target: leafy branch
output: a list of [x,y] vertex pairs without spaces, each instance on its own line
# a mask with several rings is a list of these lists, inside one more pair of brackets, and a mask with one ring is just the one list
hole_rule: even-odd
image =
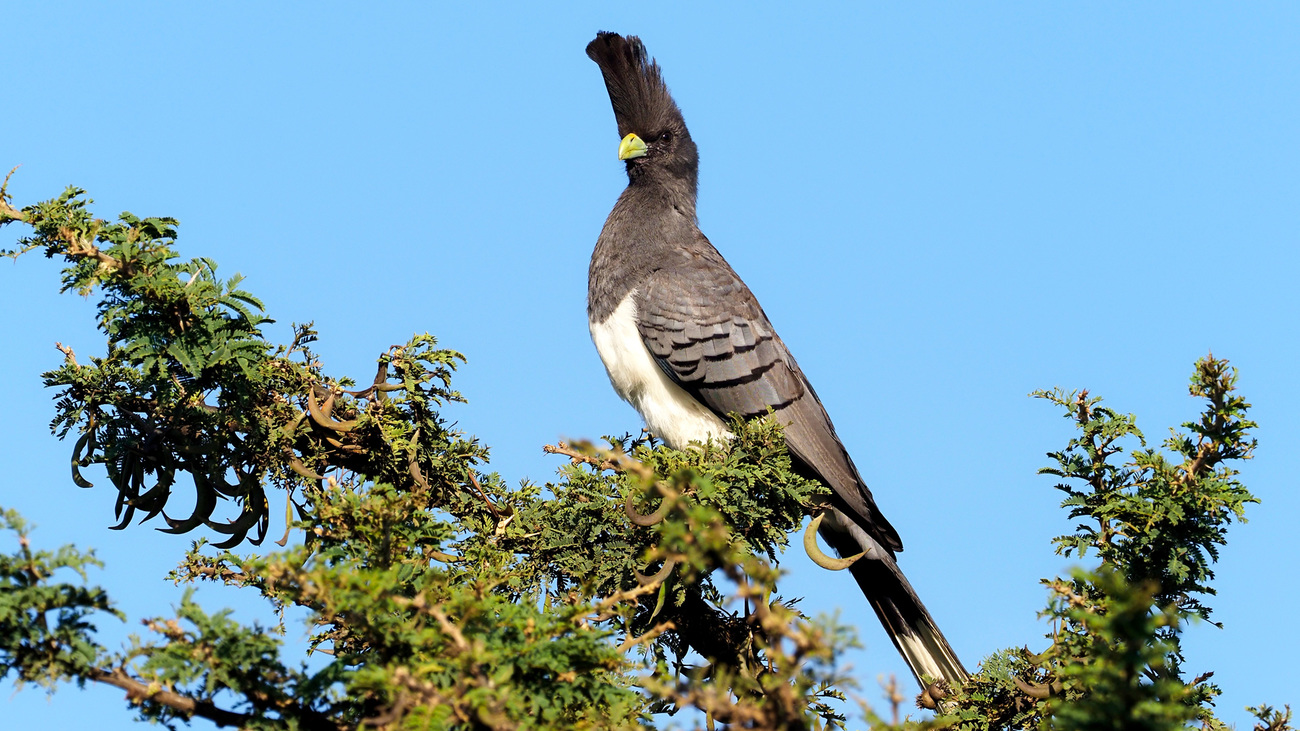
[[[172,726],[195,717],[248,729],[640,729],[692,708],[708,728],[801,729],[844,727],[844,690],[852,685],[835,659],[854,639],[834,621],[809,619],[779,594],[777,557],[826,488],[795,473],[776,420],[731,421],[734,439],[680,452],[632,435],[544,448],[568,460],[552,482],[509,485],[487,469],[488,449],[441,418],[442,405],[463,400],[450,381],[463,356],[420,334],[379,354],[374,375],[359,382],[329,373],[310,347],[319,335],[309,325],[297,326],[285,346],[267,340],[262,304],[206,257],[182,261],[174,249],[177,221],[123,214],[113,223],[94,218],[80,189],[18,210],[0,185],[0,226],[19,224],[30,232],[5,254],[16,257],[38,249],[64,261],[63,290],[98,294],[105,355],[80,359],[62,343],[63,364],[42,376],[57,393],[52,431],[75,439],[69,466],[74,484],[90,488],[85,470],[99,466],[117,491],[116,528],[162,516],[165,532],[214,531],[218,542],[197,541],[171,576],[177,583],[218,582],[257,593],[275,610],[301,606],[311,616],[311,650],[327,659],[314,670],[285,660],[274,630],[206,612],[186,593],[173,617],[146,619],[148,634],[114,655],[95,642],[97,616],[121,617],[101,588],[84,586],[93,555],[68,547],[53,553],[32,550],[22,518],[3,513],[18,549],[0,558],[0,667],[23,683],[98,682],[122,688],[140,716]],[[1021,646],[992,653],[966,685],[917,698],[934,719],[901,719],[898,687],[888,691],[892,722],[864,711],[874,728],[1182,728],[1194,720],[1214,730],[1212,672],[1186,679],[1179,639],[1189,619],[1210,619],[1214,568],[1230,526],[1256,500],[1237,479],[1236,462],[1253,456],[1255,427],[1226,360],[1198,360],[1190,388],[1204,409],[1154,450],[1132,417],[1110,409],[1086,392],[1039,391],[1079,429],[1063,450],[1048,454],[1074,530],[1053,540],[1063,557],[1096,557],[1097,565],[1048,580],[1049,647],[1036,654]],[[270,490],[285,492],[285,550],[247,557],[231,552],[242,543],[260,544],[270,530]],[[167,514],[167,504],[184,478],[192,482],[197,506],[187,518]],[[1257,729],[1289,730],[1290,711],[1259,706]],[[232,519],[217,517],[222,502],[237,505]],[[64,568],[80,575],[81,583],[58,581]]]
[[[297,327],[288,346],[273,346],[264,336],[260,302],[230,282],[220,282],[209,258],[178,262],[175,220],[122,215],[115,224],[91,217],[84,192],[70,188],[61,197],[16,211],[4,200],[0,224],[19,222],[33,230],[9,255],[40,249],[65,260],[64,289],[100,293],[100,327],[108,339],[108,354],[82,364],[67,348],[63,366],[45,375],[47,385],[60,388],[53,430],[62,437],[79,431],[72,457],[73,482],[89,487],[83,469],[102,464],[119,493],[117,528],[161,515],[174,534],[205,526],[226,538],[197,544],[172,576],[179,582],[214,580],[258,592],[276,608],[302,606],[313,614],[312,648],[332,659],[315,675],[285,665],[261,628],[236,626],[224,615],[207,615],[186,598],[176,620],[150,620],[158,640],[135,645],[117,660],[103,656],[65,677],[118,684],[139,700],[141,716],[169,723],[192,714],[247,727],[383,727],[422,723],[513,728],[525,724],[624,728],[641,716],[704,703],[721,715],[721,697],[753,705],[745,717],[775,728],[795,717],[836,722],[831,685],[809,681],[841,635],[809,634],[814,626],[777,599],[771,562],[822,487],[793,473],[778,424],[735,424],[735,442],[680,453],[644,440],[612,439],[607,450],[561,448],[577,459],[555,483],[508,489],[498,476],[481,472],[488,450],[445,425],[438,407],[461,398],[449,381],[461,357],[422,334],[381,354],[375,376],[359,389],[348,377],[328,377],[309,345],[318,337],[309,326]],[[269,530],[268,486],[286,490],[287,519],[304,529],[304,544],[263,557],[240,557],[228,551],[250,536],[258,544]],[[165,508],[182,474],[193,480],[198,504],[189,518],[176,519]],[[734,593],[712,576],[762,585],[762,595],[744,593],[741,611],[729,609]],[[654,519],[637,521],[637,504],[658,494],[669,496]],[[213,517],[222,499],[240,505],[231,522]],[[683,676],[682,685],[662,685],[664,674]],[[691,657],[706,661],[695,673]]]

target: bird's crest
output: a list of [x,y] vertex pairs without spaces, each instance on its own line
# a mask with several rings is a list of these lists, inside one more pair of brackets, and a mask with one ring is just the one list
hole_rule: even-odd
[[681,114],[664,82],[659,68],[654,59],[648,57],[644,46],[637,36],[624,37],[615,33],[602,31],[586,48],[586,53],[600,67],[617,121],[620,137],[633,132],[643,135],[667,128],[672,122],[681,122]]

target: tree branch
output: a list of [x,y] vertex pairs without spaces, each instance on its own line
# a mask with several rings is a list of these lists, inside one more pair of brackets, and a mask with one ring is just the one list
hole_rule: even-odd
[[251,714],[242,714],[220,708],[208,701],[201,701],[167,690],[153,689],[147,684],[131,677],[121,667],[112,671],[94,670],[87,676],[92,680],[125,690],[127,699],[133,703],[138,704],[148,701],[171,708],[189,717],[197,716],[211,720],[218,726],[242,726],[254,718]]

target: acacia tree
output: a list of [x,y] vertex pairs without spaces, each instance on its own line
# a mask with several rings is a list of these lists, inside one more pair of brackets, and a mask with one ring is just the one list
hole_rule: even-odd
[[[379,355],[375,375],[359,383],[328,371],[310,347],[317,335],[310,325],[295,326],[291,343],[267,341],[262,304],[205,258],[181,260],[175,251],[176,220],[123,215],[114,223],[95,218],[78,188],[19,210],[0,189],[0,223],[25,229],[9,256],[35,251],[64,260],[63,289],[99,296],[99,327],[107,337],[107,352],[81,363],[70,348],[44,384],[59,389],[52,429],[72,441],[71,480],[90,488],[84,469],[98,464],[117,492],[117,528],[158,517],[178,535],[205,526],[227,538],[185,551],[172,578],[186,582],[217,581],[257,593],[275,608],[304,607],[312,619],[311,648],[325,663],[287,657],[275,633],[202,608],[187,594],[174,616],[146,620],[151,637],[115,651],[97,643],[93,619],[118,614],[104,588],[88,586],[84,568],[97,562],[81,549],[36,550],[20,515],[2,512],[18,548],[0,559],[0,668],[20,684],[105,683],[122,689],[137,716],[172,726],[196,717],[245,729],[636,728],[672,723],[762,729],[833,728],[847,724],[835,656],[853,641],[844,627],[806,617],[778,593],[777,556],[825,488],[794,473],[777,423],[732,421],[733,441],[680,452],[631,435],[545,448],[568,459],[553,482],[512,487],[485,467],[486,447],[450,427],[437,410],[462,398],[450,385],[461,356],[422,334]],[[1132,416],[1112,411],[1086,393],[1036,393],[1064,410],[1080,431],[1044,471],[1059,477],[1075,530],[1054,540],[1058,553],[1096,560],[1095,567],[1046,581],[1053,631],[1037,654],[1024,648],[994,651],[964,687],[932,686],[916,700],[935,715],[924,721],[898,720],[901,696],[895,693],[892,723],[864,708],[871,725],[895,728],[1181,728],[1192,722],[1219,729],[1208,673],[1187,679],[1178,636],[1189,617],[1211,617],[1212,568],[1229,526],[1255,498],[1236,479],[1233,461],[1251,457],[1253,426],[1226,361],[1208,357],[1197,362],[1190,389],[1205,411],[1157,450],[1147,445]],[[262,545],[279,500],[303,541],[277,540],[282,550],[236,554],[233,548]],[[1289,710],[1259,707],[1260,729],[1289,729]],[[173,491],[193,491],[196,505],[188,516],[167,512]],[[233,506],[234,519],[217,517],[222,504]]]

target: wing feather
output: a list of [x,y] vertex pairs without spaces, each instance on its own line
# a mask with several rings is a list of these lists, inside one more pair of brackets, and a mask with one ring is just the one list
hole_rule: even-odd
[[795,459],[834,490],[839,502],[881,544],[892,550],[901,550],[901,542],[892,526],[884,519],[837,435],[822,404],[770,323],[756,299],[721,256],[705,240],[705,255],[693,254],[654,272],[636,293],[638,327],[646,346],[666,375],[720,417],[733,413],[748,417],[760,416],[771,408],[786,426],[787,444]]

